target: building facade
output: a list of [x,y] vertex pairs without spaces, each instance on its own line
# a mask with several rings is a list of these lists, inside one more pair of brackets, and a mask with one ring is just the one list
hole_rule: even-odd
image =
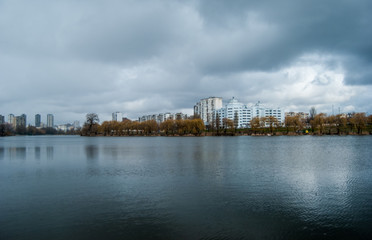
[[255,117],[274,117],[277,119],[279,123],[284,123],[285,118],[284,115],[284,111],[282,111],[279,107],[275,108],[267,107],[259,102],[252,107],[252,116]]
[[145,115],[141,117],[139,117],[138,121],[140,122],[151,121],[149,120],[154,120],[158,123],[161,123],[167,120],[185,120],[188,118],[187,114],[179,113],[161,113],[159,114]]
[[5,123],[5,119],[3,115],[0,115],[0,124],[4,124]]
[[138,119],[139,122],[143,122],[147,121],[154,120],[158,123],[161,123],[167,120],[185,120],[188,118],[187,114],[179,113],[161,113],[159,114],[145,115],[139,118]]
[[291,117],[298,116],[302,119],[305,120],[309,118],[309,113],[301,112],[286,112],[285,114],[286,118],[287,116]]
[[239,128],[245,128],[249,127],[250,122],[252,118],[252,109],[247,107],[248,106],[240,102],[233,97],[226,106],[215,111],[214,118],[214,119],[219,121],[221,127],[223,123],[223,119],[226,118],[234,121],[234,124]]
[[49,128],[53,128],[54,126],[54,118],[53,114],[47,114],[47,127]]
[[23,115],[17,116],[15,118],[15,129],[19,128],[20,127],[26,127],[27,123],[27,116],[25,114],[21,114]]
[[[271,108],[263,106],[259,102],[254,105],[249,107],[239,101],[233,97],[224,107],[214,111],[214,120],[219,122],[220,126],[222,126],[224,117],[225,118],[232,120],[237,128],[246,128],[250,127],[251,120],[255,117],[268,117],[272,116],[276,118],[280,124],[284,123],[284,112],[279,108]],[[266,125],[270,125],[267,122]]]
[[35,127],[40,127],[41,125],[41,115],[40,114],[36,114],[35,117]]
[[117,121],[121,122],[123,117],[123,114],[119,112],[116,112],[112,113],[112,121]]
[[16,120],[14,114],[9,114],[8,117],[8,122],[13,128],[14,130],[16,127]]
[[212,124],[214,117],[214,111],[215,111],[222,108],[222,98],[220,97],[208,97],[210,98],[205,98],[200,100],[194,107],[194,116],[200,116],[206,126]]

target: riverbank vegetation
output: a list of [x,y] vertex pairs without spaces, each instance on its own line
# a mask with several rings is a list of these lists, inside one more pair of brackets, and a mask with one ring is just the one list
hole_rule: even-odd
[[78,131],[72,130],[64,132],[66,131],[57,130],[54,128],[49,127],[45,128],[37,128],[33,126],[23,127],[25,126],[18,126],[15,130],[11,124],[6,123],[4,124],[0,124],[0,136],[4,136],[25,135],[76,135],[80,134],[80,131]]
[[287,116],[283,124],[274,117],[257,117],[252,119],[248,128],[237,128],[239,119],[215,119],[212,124],[205,126],[202,120],[197,117],[184,120],[182,119],[170,119],[161,123],[151,120],[142,122],[127,120],[121,122],[115,121],[105,121],[99,125],[99,119],[97,114],[93,113],[87,114],[85,124],[81,130],[62,131],[51,128],[37,128],[33,126],[19,126],[15,129],[9,123],[0,124],[0,136],[27,135],[70,135],[93,136],[227,136],[252,135],[256,136],[265,135],[335,135],[372,135],[372,115],[366,116],[366,113],[355,113],[347,115],[343,114],[333,115],[328,116],[323,113],[316,114],[314,110],[307,119],[300,116]]
[[87,119],[81,131],[81,136],[224,136],[247,135],[303,135],[307,134],[312,135],[368,135],[372,134],[372,115],[368,116],[364,113],[355,113],[348,116],[344,114],[334,115],[328,116],[324,113],[316,114],[315,113],[308,118],[301,118],[301,116],[287,116],[283,125],[274,117],[257,117],[252,119],[249,128],[237,128],[238,119],[223,119],[221,124],[219,120],[208,126],[205,126],[202,120],[198,118],[187,119],[185,120],[179,119],[175,120],[169,119],[159,124],[155,120],[151,120],[142,122],[127,120],[122,122],[112,121],[105,121],[101,124],[99,124],[98,114],[88,114]]
[[[201,119],[171,120],[167,120],[159,124],[155,120],[151,120],[143,122],[133,121],[127,120],[122,122],[114,121],[105,121],[101,124],[98,123],[98,116],[94,116],[89,114],[87,116],[87,120],[83,127],[81,131],[81,135],[86,136],[183,136],[188,135],[201,136],[205,131],[205,127],[203,122]],[[92,117],[94,117],[95,121],[92,121]]]

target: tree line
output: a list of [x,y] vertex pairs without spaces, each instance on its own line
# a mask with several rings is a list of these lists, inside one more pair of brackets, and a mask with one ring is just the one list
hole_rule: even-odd
[[354,134],[361,135],[372,134],[372,115],[367,116],[365,113],[360,113],[329,115],[322,113],[317,114],[315,109],[311,109],[309,117],[305,118],[299,115],[291,116],[286,116],[283,123],[273,116],[263,117],[253,117],[248,127],[244,128],[239,128],[239,120],[237,116],[234,116],[234,119],[228,119],[224,118],[221,122],[217,114],[212,124],[208,125],[206,131],[210,133],[210,135],[268,135],[300,135],[304,134],[319,135],[347,135]]
[[202,120],[198,118],[188,119],[185,120],[181,119],[172,120],[172,119],[167,120],[159,124],[154,120],[150,120],[142,122],[127,120],[121,122],[115,121],[105,121],[100,125],[98,115],[94,113],[91,113],[86,116],[86,121],[81,131],[81,136],[156,136],[183,136],[188,135],[199,136],[203,134],[205,130],[204,124]]
[[354,134],[361,135],[372,134],[372,115],[367,116],[365,113],[353,113],[348,115],[342,114],[328,116],[324,113],[316,114],[315,109],[311,109],[309,118],[303,118],[300,116],[286,116],[283,124],[273,116],[265,117],[256,117],[251,120],[249,128],[238,128],[239,119],[235,116],[234,119],[223,118],[221,122],[218,115],[210,126],[205,126],[202,120],[198,116],[184,120],[180,119],[172,120],[172,119],[159,123],[153,120],[142,122],[127,120],[122,122],[114,121],[104,121],[101,125],[97,114],[91,113],[86,115],[86,121],[83,127],[80,131],[58,131],[53,128],[37,128],[33,126],[24,127],[20,126],[15,129],[9,123],[0,124],[0,136],[25,135],[70,135],[79,134],[83,136],[183,136],[188,135],[199,136],[210,135],[214,136],[249,135],[300,135],[304,134],[321,135],[345,135]]
[[160,136],[178,136],[193,135],[197,136],[206,135],[214,136],[249,135],[300,135],[304,134],[321,135],[325,135],[372,134],[372,115],[368,116],[364,113],[355,113],[348,116],[344,114],[332,115],[328,116],[322,112],[317,115],[315,111],[307,118],[303,118],[299,115],[293,116],[286,116],[285,120],[283,124],[276,118],[272,116],[266,117],[256,117],[251,120],[249,128],[238,128],[239,119],[236,118],[232,119],[223,118],[221,122],[217,115],[213,123],[205,127],[203,121],[197,116],[191,119],[183,120],[167,120],[159,124],[154,120],[142,122],[127,120],[122,122],[114,121],[105,121],[99,125],[99,119],[97,114],[92,113],[87,115],[87,119],[80,133],[83,136],[151,136],[155,135]]
[[344,114],[332,115],[328,116],[324,113],[319,113],[304,119],[300,116],[286,116],[283,125],[274,117],[257,117],[252,119],[250,129],[236,130],[234,131],[244,132],[248,134],[262,134],[285,135],[300,135],[304,134],[321,135],[363,135],[372,134],[372,115],[368,116],[364,113],[355,113],[348,116]]
[[57,130],[54,128],[49,127],[45,128],[37,128],[33,126],[26,126],[28,127],[22,126],[18,126],[14,129],[12,125],[8,123],[2,123],[4,124],[0,124],[0,136],[4,136],[25,135],[73,135],[80,134],[80,131],[71,130],[66,132],[65,132],[61,130]]

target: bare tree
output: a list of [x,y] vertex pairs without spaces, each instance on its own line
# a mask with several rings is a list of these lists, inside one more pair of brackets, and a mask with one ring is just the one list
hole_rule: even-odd
[[276,129],[279,124],[278,125],[278,121],[276,117],[272,116],[268,116],[267,119],[267,120],[269,124],[270,133],[273,134],[274,130],[275,129]]
[[86,116],[86,121],[82,130],[82,134],[84,135],[88,135],[89,136],[93,133],[97,134],[98,130],[99,117],[98,116],[96,113],[88,113]]
[[367,123],[367,118],[365,113],[355,113],[353,117],[350,120],[351,124],[357,129],[357,133],[360,134],[362,134],[363,130],[365,127]]
[[317,113],[315,107],[311,107],[309,112],[310,114],[310,120],[314,120],[315,117]]

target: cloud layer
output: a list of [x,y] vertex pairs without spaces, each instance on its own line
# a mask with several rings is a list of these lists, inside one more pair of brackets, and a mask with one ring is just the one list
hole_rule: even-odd
[[369,25],[372,21],[372,2],[363,0],[353,1],[225,1],[221,0],[199,1],[83,1],[21,1],[0,0],[0,81],[2,92],[0,96],[0,115],[27,113],[31,119],[35,113],[54,113],[57,123],[70,122],[76,119],[82,121],[87,112],[98,112],[102,120],[109,120],[111,112],[120,111],[131,119],[147,113],[186,111],[190,113],[195,102],[207,96],[236,97],[245,103],[263,102],[294,111],[307,111],[313,105],[320,111],[330,112],[333,107],[342,111],[363,111],[372,112],[372,98],[369,93],[372,89],[372,29]]

